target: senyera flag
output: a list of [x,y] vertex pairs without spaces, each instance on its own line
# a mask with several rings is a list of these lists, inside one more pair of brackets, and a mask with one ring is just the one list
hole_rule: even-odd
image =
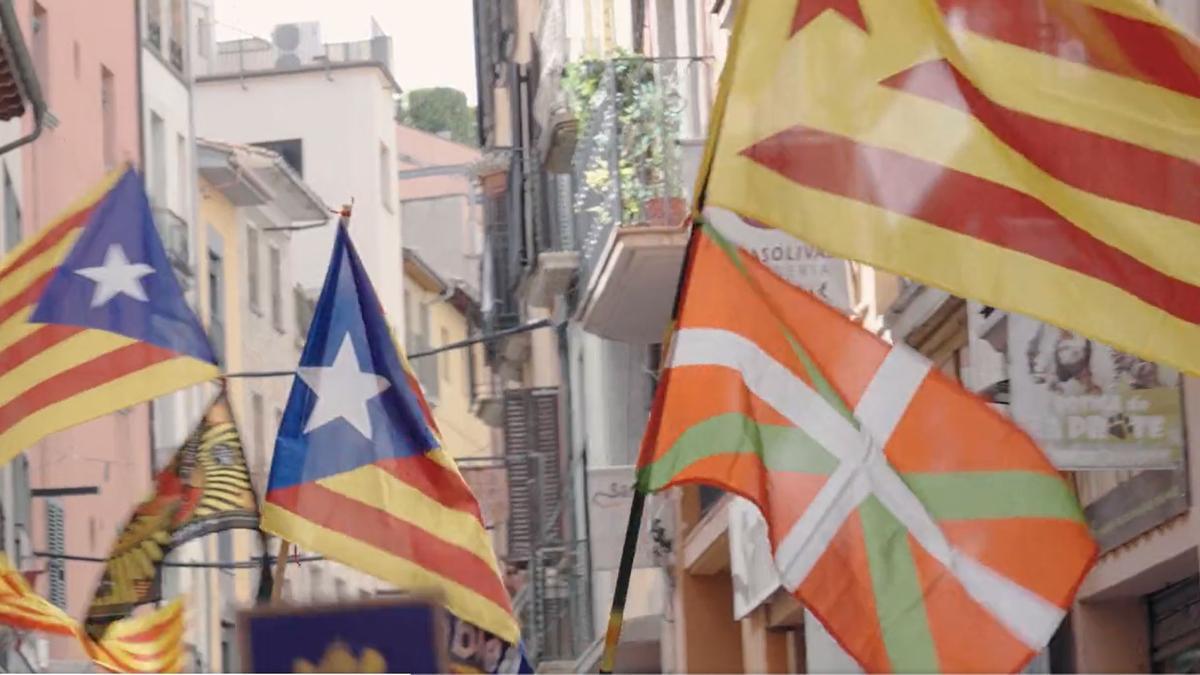
[[20,631],[38,632],[78,638],[85,652],[93,662],[112,672],[182,672],[185,662],[185,652],[183,647],[184,609],[182,599],[178,599],[165,606],[135,617],[123,619],[110,624],[104,638],[94,642],[81,624],[60,608],[34,592],[21,573],[10,566],[6,558],[0,555],[0,623]]
[[65,214],[13,251],[0,267],[0,465],[48,434],[218,376],[213,352],[198,318],[187,304],[159,236],[140,176],[131,168],[113,173]]
[[783,582],[862,666],[872,672],[1016,672],[1051,640],[1097,552],[1073,492],[1028,435],[902,344],[892,347],[706,229],[693,234],[674,332],[639,460],[638,487],[648,492],[686,483],[706,483],[741,495],[758,505],[767,521],[774,558]]
[[[520,634],[476,500],[450,456],[442,448],[427,404],[392,335],[377,297],[343,222],[338,226],[329,267],[276,442],[263,513],[263,528],[287,540],[407,590],[437,589],[452,614],[516,647]],[[520,651],[511,649],[513,667],[519,667]]]
[[1133,354],[1200,375],[1200,154],[1200,49],[1150,2],[1140,0],[756,0],[742,3],[725,72],[704,194],[705,201],[790,232],[823,250],[1081,333]]

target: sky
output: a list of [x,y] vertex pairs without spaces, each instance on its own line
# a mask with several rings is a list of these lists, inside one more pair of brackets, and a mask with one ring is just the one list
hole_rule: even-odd
[[273,27],[280,23],[319,21],[323,43],[364,40],[370,38],[370,20],[373,16],[392,38],[394,58],[393,73],[404,90],[435,86],[450,86],[463,92],[472,106],[475,101],[475,76],[472,7],[471,0],[215,0],[216,36],[218,40],[234,39],[250,35],[270,39]]

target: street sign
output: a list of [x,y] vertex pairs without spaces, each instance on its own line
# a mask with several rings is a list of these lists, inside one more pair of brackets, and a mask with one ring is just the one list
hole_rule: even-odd
[[446,640],[444,636],[446,617],[439,603],[427,598],[408,597],[332,605],[275,605],[240,611],[238,625],[243,671],[257,673],[298,672],[446,672]]

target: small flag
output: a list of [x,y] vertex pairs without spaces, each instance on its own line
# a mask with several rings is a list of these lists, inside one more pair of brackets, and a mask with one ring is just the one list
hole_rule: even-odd
[[694,234],[674,333],[639,459],[639,488],[648,492],[686,483],[707,483],[754,501],[767,522],[775,562],[783,582],[858,662],[870,672],[1016,672],[1049,642],[1098,552],[1074,494],[1030,437],[904,345],[890,346],[808,293],[788,283],[706,227]]
[[66,636],[76,635],[79,627],[77,622],[60,608],[34,592],[23,574],[12,568],[4,555],[0,553],[0,623],[20,630],[33,631]]
[[111,175],[63,216],[11,253],[0,268],[0,465],[48,434],[217,376],[214,355],[199,321],[185,301],[158,234],[139,175],[132,169]]
[[184,605],[181,597],[152,612],[119,620],[109,625],[105,635],[95,643],[81,629],[80,637],[89,656],[96,664],[112,672],[145,673],[174,673],[183,672],[186,660],[183,637],[184,631]]
[[0,623],[21,630],[77,637],[89,657],[97,664],[113,672],[181,672],[184,664],[183,640],[184,616],[182,599],[177,599],[165,607],[144,615],[113,622],[102,640],[95,642],[77,621],[60,608],[35,593],[25,580],[24,575],[10,567],[7,559],[0,553]]
[[96,639],[103,638],[107,624],[129,615],[136,606],[160,600],[161,564],[168,552],[197,537],[228,529],[257,529],[259,525],[258,507],[240,439],[225,398],[222,394],[210,407],[203,419],[169,464],[157,477],[154,493],[136,509],[114,545],[86,618],[87,631]]
[[723,207],[778,228],[836,256],[857,260],[989,305],[1038,318],[1142,357],[1200,375],[1200,160],[1200,46],[1146,0],[757,0],[740,4],[710,142],[711,164],[702,193],[705,206]]
[[410,591],[433,589],[443,596],[450,613],[515,645],[520,633],[475,498],[450,457],[442,450],[426,402],[394,341],[379,302],[343,223],[338,226],[330,265],[278,435],[263,512],[263,528],[309,551],[316,552]]

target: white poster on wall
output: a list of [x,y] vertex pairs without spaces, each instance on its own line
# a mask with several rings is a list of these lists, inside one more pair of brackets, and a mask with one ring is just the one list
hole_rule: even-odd
[[[618,570],[634,492],[635,470],[633,466],[588,468],[588,515],[591,554],[594,571]],[[650,532],[655,522],[653,518],[643,516],[633,568],[655,567],[654,544]]]
[[1078,335],[1023,316],[1008,315],[1008,347],[1012,411],[1013,418],[1037,440],[1058,468],[1075,470],[1098,469],[1173,469],[1180,465],[1183,455],[1183,428],[1179,373],[1167,367],[1140,359]]
[[717,231],[725,237],[756,257],[778,275],[793,284],[813,293],[835,308],[846,313],[851,309],[847,261],[832,257],[806,244],[784,232],[744,218],[730,211],[714,207],[706,207],[705,216]]
[[752,502],[740,497],[734,497],[729,508],[729,532],[730,566],[733,588],[733,612],[735,620],[740,620],[768,599],[782,584],[773,559],[766,523],[758,509]]

